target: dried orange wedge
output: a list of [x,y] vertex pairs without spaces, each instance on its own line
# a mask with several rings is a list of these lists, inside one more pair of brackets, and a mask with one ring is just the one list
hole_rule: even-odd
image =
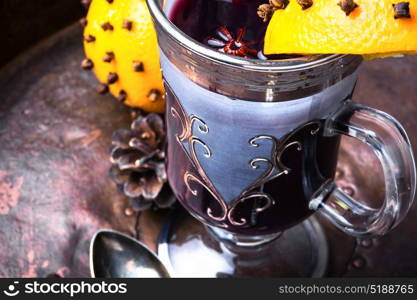
[[[303,9],[299,0],[291,0],[285,9],[279,9],[275,11],[266,31],[264,50],[265,54],[295,53],[312,54],[328,54],[332,53],[349,54],[359,54],[372,55],[369,57],[388,56],[400,53],[417,53],[417,0],[411,0],[404,2],[393,0],[357,0],[351,1],[329,0],[313,0],[311,7]],[[350,4],[351,12],[345,6],[342,10],[343,5]]]

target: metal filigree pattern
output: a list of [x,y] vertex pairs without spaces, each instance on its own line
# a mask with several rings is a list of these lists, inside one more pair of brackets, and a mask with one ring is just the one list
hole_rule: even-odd
[[282,156],[288,149],[293,148],[297,151],[302,151],[304,145],[299,141],[292,141],[295,135],[306,127],[315,126],[310,132],[311,135],[317,135],[321,127],[321,121],[316,121],[310,122],[299,127],[283,138],[279,139],[269,135],[259,135],[252,138],[248,141],[249,147],[261,147],[260,141],[268,141],[272,144],[270,157],[255,157],[248,162],[250,168],[254,170],[260,169],[262,165],[266,165],[266,169],[260,177],[246,189],[228,205],[217,190],[202,167],[196,153],[196,147],[203,147],[203,157],[211,160],[213,153],[209,146],[205,143],[203,139],[194,135],[195,130],[204,135],[209,134],[210,130],[208,124],[202,119],[194,114],[187,117],[187,115],[177,100],[180,111],[173,107],[170,110],[171,116],[179,121],[181,126],[181,132],[175,134],[177,141],[186,152],[197,174],[194,174],[188,171],[184,174],[184,183],[191,194],[196,197],[199,197],[198,191],[193,185],[197,184],[209,192],[219,205],[220,211],[216,216],[212,207],[208,207],[206,211],[208,217],[214,221],[221,222],[220,226],[227,227],[226,221],[233,226],[247,226],[249,222],[247,217],[236,217],[236,211],[239,206],[250,199],[254,199],[254,207],[252,213],[259,214],[277,204],[277,200],[263,191],[263,185],[268,182],[280,176],[286,175],[290,173],[291,169],[282,163]]
[[258,157],[249,161],[249,166],[253,169],[259,169],[259,164],[264,162],[268,166],[266,170],[260,178],[252,185],[241,194],[238,198],[233,201],[228,214],[228,219],[230,223],[236,226],[245,226],[248,222],[246,218],[235,219],[234,212],[238,206],[247,200],[255,198],[264,200],[264,203],[260,207],[258,201],[255,202],[255,213],[259,213],[264,211],[277,203],[268,193],[261,191],[256,191],[266,183],[280,176],[290,174],[291,169],[286,166],[282,163],[282,157],[285,151],[290,148],[295,146],[297,151],[302,151],[302,143],[299,141],[290,141],[298,132],[304,128],[311,126],[316,126],[310,132],[311,135],[316,135],[319,131],[321,127],[321,121],[314,121],[303,125],[295,129],[291,133],[281,140],[269,135],[261,135],[251,138],[248,142],[253,147],[260,147],[259,141],[263,140],[270,141],[272,144],[271,158]]
[[184,182],[189,190],[194,196],[198,196],[198,190],[191,188],[191,182],[197,183],[207,190],[218,203],[221,211],[219,215],[214,215],[212,208],[208,207],[206,212],[209,217],[214,220],[220,222],[224,221],[227,217],[228,209],[226,204],[214,186],[208,178],[197,157],[196,150],[196,146],[197,144],[204,149],[204,157],[209,159],[212,155],[211,149],[206,144],[203,140],[193,135],[194,126],[202,134],[209,134],[209,128],[205,122],[197,116],[191,115],[187,118],[181,106],[181,114],[173,107],[171,107],[171,114],[174,118],[179,119],[182,129],[181,134],[176,134],[176,138],[182,147],[187,147],[189,152],[189,158],[201,179],[200,179],[195,175],[189,172],[184,173]]

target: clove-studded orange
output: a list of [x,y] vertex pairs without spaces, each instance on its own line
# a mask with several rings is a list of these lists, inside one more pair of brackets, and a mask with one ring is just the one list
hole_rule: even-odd
[[164,109],[163,88],[162,77],[160,69],[156,35],[148,8],[145,0],[115,0],[111,1],[101,0],[93,0],[90,5],[86,20],[82,23],[85,27],[84,32],[84,46],[86,57],[82,67],[86,69],[92,68],[101,83],[100,87],[106,87],[120,101],[127,105],[140,108],[148,112],[162,113]]
[[296,1],[291,1],[286,8],[275,11],[269,24],[265,38],[264,54],[296,53],[309,54],[326,54],[333,53],[374,55],[371,57],[382,56],[387,56],[398,53],[417,53],[417,0],[400,1],[396,0],[313,0],[310,7],[305,9]]

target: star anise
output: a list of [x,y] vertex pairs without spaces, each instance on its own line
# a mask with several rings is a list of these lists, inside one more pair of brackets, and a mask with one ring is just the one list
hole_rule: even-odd
[[207,44],[221,52],[232,55],[247,58],[256,58],[258,51],[248,47],[253,45],[258,44],[258,41],[244,41],[245,30],[244,28],[240,28],[235,38],[229,30],[225,26],[221,26],[215,32],[218,37],[211,37],[206,40]]

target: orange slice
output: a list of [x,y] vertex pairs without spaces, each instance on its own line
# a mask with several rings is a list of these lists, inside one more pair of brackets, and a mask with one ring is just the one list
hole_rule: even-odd
[[393,4],[397,4],[401,1],[391,0],[357,0],[353,1],[358,5],[348,16],[338,4],[340,0],[313,0],[313,5],[309,8],[303,10],[296,0],[291,0],[288,6],[284,9],[276,10],[267,28],[264,50],[265,54],[295,53],[312,54],[329,54],[333,53],[348,54],[372,54],[368,57],[388,56],[400,53],[417,53],[417,0],[409,0],[409,8],[410,18],[394,18],[395,14]]

